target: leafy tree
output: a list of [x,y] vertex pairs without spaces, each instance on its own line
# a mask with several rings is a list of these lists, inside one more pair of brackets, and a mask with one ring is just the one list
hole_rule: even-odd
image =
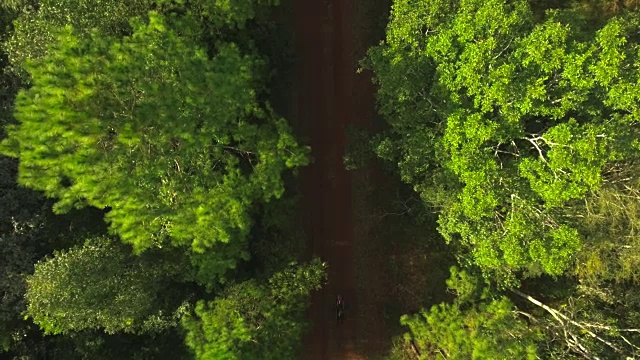
[[[105,210],[114,238],[92,238],[83,245],[57,252],[39,262],[26,284],[27,315],[48,334],[65,334],[47,337],[36,352],[48,358],[156,358],[165,351],[150,345],[151,337],[168,335],[184,307],[179,306],[190,293],[175,283],[195,280],[211,289],[220,275],[248,256],[246,243],[258,204],[283,195],[282,171],[306,164],[308,149],[298,145],[285,121],[258,99],[263,98],[265,61],[250,50],[254,47],[224,42],[226,32],[244,28],[245,23],[279,1],[143,1],[17,0],[8,4],[12,16],[21,13],[4,48],[13,67],[11,88],[2,99],[8,114],[12,112],[14,92],[28,80],[32,86],[19,94],[14,111],[17,122],[9,118],[2,152],[20,159],[19,182],[55,199],[54,212],[64,214],[75,208],[97,207]],[[318,285],[324,271],[319,262],[273,275],[269,286],[250,281],[229,289],[229,298],[244,297],[243,286],[265,299],[260,314],[247,323],[259,342],[277,344],[274,353],[294,353],[300,333],[305,294]],[[13,237],[6,248],[21,261],[7,263],[11,278],[7,286],[16,286],[14,316],[24,309],[24,281],[16,281],[39,255],[21,256],[14,246],[23,238]],[[270,317],[267,302],[283,301],[276,320]],[[141,256],[134,256],[129,247],[116,243],[115,236],[134,246]],[[117,344],[138,344],[145,349],[131,352]],[[13,354],[28,357],[22,348]],[[291,338],[283,343],[276,336]],[[39,128],[39,134],[28,134]]]
[[403,316],[401,323],[411,329],[411,339],[416,342],[421,350],[421,359],[536,359],[536,348],[533,342],[528,343],[520,337],[527,333],[526,324],[515,316],[513,304],[507,298],[503,298],[478,305],[474,308],[462,310],[459,306],[442,303],[413,317]]
[[[189,29],[181,29],[181,34],[197,40],[215,40],[244,29],[247,22],[266,12],[270,7],[279,5],[280,0],[197,0],[193,1],[159,0],[21,0],[9,0],[4,6],[5,11],[13,17],[20,15],[14,25],[15,29],[10,37],[3,41],[12,64],[11,68],[14,73],[19,74],[26,82],[27,76],[23,69],[26,60],[39,58],[48,53],[50,47],[55,43],[58,29],[67,26],[72,26],[80,36],[88,36],[93,30],[109,36],[119,37],[130,34],[133,30],[130,24],[131,19],[137,17],[145,17],[149,11],[157,11],[165,15],[176,14],[186,15],[198,24],[191,24]],[[209,45],[203,41],[202,46]]]
[[121,1],[97,0],[41,0],[37,7],[25,7],[14,25],[14,31],[11,37],[6,41],[5,45],[13,68],[24,77],[25,75],[22,70],[26,60],[40,58],[48,53],[48,48],[55,42],[57,29],[70,25],[87,36],[93,29],[108,35],[121,36],[131,32],[129,22],[130,18],[146,14],[151,8],[152,0],[127,0]]
[[[395,343],[395,355],[401,352],[405,344],[412,343],[423,358],[464,359],[551,358],[556,359],[635,358],[640,338],[635,315],[625,315],[620,312],[634,309],[624,295],[610,293],[607,288],[566,287],[572,282],[565,282],[560,298],[549,290],[555,285],[546,281],[545,297],[549,299],[547,303],[515,288],[503,292],[469,274],[454,267],[447,285],[457,294],[452,303],[441,303],[410,317],[406,315],[401,318],[401,323],[409,327],[410,332],[405,335],[405,343]],[[628,287],[630,299],[637,296],[636,291]],[[626,300],[628,306],[623,310],[619,308]]]
[[8,4],[0,5],[0,82],[0,123],[2,126],[10,120],[12,114],[15,97],[20,87],[20,82],[17,76],[9,71],[9,62],[6,50],[2,45],[6,39],[12,32],[12,24],[18,14]]
[[[211,22],[214,28],[220,29],[221,28],[244,29],[247,22],[253,19],[270,7],[279,5],[281,0],[194,0],[189,3],[188,9],[206,22]],[[160,7],[169,10],[173,10],[183,8],[182,1],[172,0],[154,0]]]
[[124,332],[137,333],[162,330],[175,324],[176,310],[180,304],[182,295],[172,297],[166,290],[172,281],[178,281],[183,264],[176,260],[170,260],[159,254],[147,253],[141,257],[134,256],[128,247],[106,238],[99,238],[86,241],[85,246],[73,248],[67,251],[55,252],[54,257],[37,263],[34,274],[27,278],[28,287],[25,296],[28,303],[27,314],[48,334],[67,333],[80,330],[103,329],[106,333]]
[[273,275],[267,282],[261,284],[255,280],[251,280],[231,286],[222,294],[213,301],[199,301],[195,308],[195,315],[183,317],[183,326],[187,332],[186,343],[193,351],[197,359],[287,359],[296,358],[300,349],[300,340],[303,330],[302,317],[308,303],[310,291],[320,288],[325,277],[325,266],[317,258],[307,264],[290,267]]
[[578,11],[587,15],[590,19],[599,20],[601,21],[617,14],[623,13],[627,10],[638,10],[640,5],[640,1],[636,0],[581,0],[579,1],[575,1],[569,2],[564,5],[570,5]]
[[38,359],[61,360],[115,360],[120,359],[143,360],[187,360],[193,358],[184,344],[178,328],[173,328],[161,333],[139,335],[129,334],[107,334],[100,330],[75,332],[62,335],[50,335],[39,337],[37,333],[31,333],[20,343],[9,352],[0,354],[3,359]]
[[21,334],[24,330],[25,324],[22,323],[20,314],[25,310],[24,293],[26,288],[24,280],[24,276],[32,271],[33,264],[36,260],[36,252],[33,239],[43,225],[35,219],[28,222],[16,221],[12,223],[15,229],[11,232],[4,232],[0,237],[0,257],[2,261],[0,265],[0,290],[3,295],[0,299],[0,349],[8,350],[17,334]]
[[34,272],[34,262],[57,247],[68,246],[74,236],[84,236],[84,234],[104,232],[104,226],[96,226],[102,218],[102,213],[95,211],[76,212],[65,216],[52,216],[51,211],[51,202],[40,193],[20,186],[16,183],[18,163],[16,159],[0,156],[0,231],[0,313],[0,352],[9,351],[17,357],[23,356],[24,358],[39,357],[57,340],[44,340],[35,325],[31,321],[23,319],[27,304],[25,299],[26,285],[25,278]]
[[[624,168],[610,169],[609,181],[605,182],[599,190],[588,195],[580,209],[576,222],[584,235],[583,248],[578,254],[574,274],[577,284],[568,296],[563,298],[560,306],[556,305],[575,323],[560,323],[551,316],[548,321],[547,330],[553,333],[554,338],[563,338],[563,333],[575,334],[577,340],[566,341],[563,347],[586,357],[616,358],[623,356],[633,357],[638,355],[636,346],[640,346],[640,329],[636,328],[640,321],[640,294],[638,290],[640,267],[639,239],[638,235],[640,194],[638,180],[629,174],[636,174],[637,164],[628,164]],[[585,336],[585,331],[575,324],[581,324],[597,336]]]
[[[194,261],[200,263],[210,279],[234,266],[237,259],[246,256],[243,241],[250,228],[252,203],[281,196],[284,190],[280,175],[284,170],[306,164],[308,150],[298,145],[285,121],[257,102],[254,88],[259,77],[254,72],[261,61],[254,56],[244,55],[232,44],[219,44],[218,53],[211,59],[192,42],[179,36],[161,16],[152,13],[148,23],[136,22],[134,34],[121,41],[95,33],[89,41],[79,38],[68,28],[59,34],[58,42],[44,58],[28,63],[34,86],[18,95],[16,117],[21,124],[9,126],[3,148],[5,153],[21,157],[19,182],[59,199],[53,208],[60,213],[88,205],[112,209],[107,215],[112,231],[140,251],[163,242],[168,236],[174,244],[192,246],[197,254]],[[204,254],[206,249],[216,250]]]
[[628,181],[618,181],[605,183],[602,188],[586,197],[579,221],[582,233],[586,234],[584,241],[584,250],[579,253],[575,271],[577,278],[584,284],[590,286],[597,286],[619,282],[627,282],[636,283],[640,282],[640,254],[638,250],[640,243],[638,232],[640,225],[640,183],[637,178],[628,176],[638,170],[635,164],[623,169],[616,177],[625,177]]
[[160,333],[138,335],[128,334],[106,334],[101,330],[76,332],[56,337],[47,335],[47,339],[58,338],[58,342],[54,344],[53,350],[46,355],[46,359],[65,360],[115,360],[120,359],[143,360],[188,360],[193,358],[183,343],[179,328],[173,328]]
[[0,160],[0,201],[3,205],[0,209],[0,260],[0,291],[3,295],[0,299],[0,350],[8,350],[17,334],[22,334],[25,326],[20,315],[24,310],[26,305],[23,298],[26,287],[24,280],[24,276],[32,271],[33,263],[37,260],[38,254],[36,243],[41,239],[44,220],[41,213],[44,207],[44,199],[33,192],[26,189],[15,188],[15,171],[17,166],[14,159],[3,157]]
[[596,32],[588,31],[582,18],[569,11],[550,11],[542,22],[536,23],[526,1],[432,0],[410,1],[395,1],[385,43],[371,50],[366,65],[374,70],[379,89],[378,96],[381,112],[393,127],[390,133],[376,145],[380,156],[398,163],[402,178],[413,185],[425,200],[441,208],[439,230],[449,242],[461,243],[468,248],[473,262],[481,267],[487,275],[495,276],[505,283],[515,280],[514,271],[525,270],[530,274],[562,274],[574,264],[576,253],[581,249],[583,236],[574,220],[580,200],[609,180],[609,169],[635,161],[638,157],[638,132],[634,129],[640,115],[635,89],[637,82],[637,38],[633,30],[637,21],[634,16],[612,19]]
[[507,297],[490,298],[485,290],[479,298],[473,296],[478,282],[466,273],[453,268],[451,278],[447,284],[460,295],[451,303],[442,303],[434,306],[429,310],[422,310],[418,315],[410,316],[405,315],[401,319],[402,324],[409,327],[410,332],[405,335],[405,340],[414,342],[419,350],[421,359],[537,359],[536,343],[539,337],[536,331],[529,331],[527,322],[518,315],[515,307]]
[[20,11],[28,7],[34,7],[38,5],[39,4],[39,0],[7,0],[0,4],[0,8],[10,11]]

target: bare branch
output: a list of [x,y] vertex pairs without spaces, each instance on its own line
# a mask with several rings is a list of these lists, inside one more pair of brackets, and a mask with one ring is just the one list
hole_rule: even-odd
[[514,38],[512,37],[509,41],[507,45],[495,56],[493,57],[492,61],[495,60],[501,56],[510,46]]
[[535,140],[538,138],[524,138],[528,141],[534,146],[538,153],[541,160],[546,163],[549,164],[544,156],[542,151]]
[[570,318],[559,311],[552,308],[544,304],[538,300],[516,289],[510,290],[515,294],[540,307],[546,311],[550,314],[562,325],[564,330],[565,322],[569,323],[583,330],[588,335],[606,345],[618,353],[623,354],[623,351],[613,343],[599,336],[590,330],[582,323],[576,321]]

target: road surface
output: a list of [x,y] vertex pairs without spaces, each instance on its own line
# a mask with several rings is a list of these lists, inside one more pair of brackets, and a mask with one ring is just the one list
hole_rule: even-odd
[[[351,26],[352,10],[349,1],[331,0],[298,0],[294,2],[297,64],[296,69],[296,121],[299,125],[299,130],[312,148],[313,164],[301,172],[305,226],[309,239],[310,251],[321,258],[329,264],[327,285],[321,290],[314,294],[308,315],[314,326],[305,339],[304,359],[364,359],[356,350],[357,320],[359,316],[355,283],[352,196],[351,174],[344,169],[342,159],[347,141],[345,131],[347,124],[357,124],[369,120],[363,117],[356,118],[355,113],[363,102],[358,100],[361,85],[366,86],[366,96],[371,97],[372,91],[369,81],[360,81],[355,72],[357,61],[353,50],[354,38]],[[334,308],[337,294],[344,295],[346,306],[346,320],[338,325]],[[370,100],[365,106],[373,106]]]

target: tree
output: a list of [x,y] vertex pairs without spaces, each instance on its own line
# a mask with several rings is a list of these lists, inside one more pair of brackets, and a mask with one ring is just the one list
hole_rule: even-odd
[[41,356],[56,343],[55,339],[43,339],[37,327],[29,320],[24,319],[27,303],[25,299],[26,285],[26,277],[34,272],[34,263],[57,247],[66,246],[74,241],[74,237],[78,237],[106,230],[104,226],[95,226],[102,222],[102,214],[98,211],[84,211],[62,216],[52,216],[51,211],[51,201],[38,192],[20,186],[16,183],[18,163],[16,159],[7,157],[0,157],[0,231],[0,318],[0,352],[8,352],[14,356],[28,358]]
[[211,59],[192,42],[179,36],[170,25],[188,26],[182,21],[166,21],[161,15],[150,13],[149,23],[137,22],[133,34],[122,41],[94,32],[90,40],[78,38],[69,27],[60,33],[56,44],[47,56],[29,63],[33,86],[19,94],[15,114],[20,124],[7,127],[8,137],[3,143],[3,152],[20,158],[19,182],[57,199],[54,209],[60,213],[88,205],[111,209],[107,216],[112,232],[139,251],[161,244],[169,237],[176,246],[191,246],[196,253],[194,258],[207,272],[206,277],[212,279],[235,266],[237,259],[246,257],[244,240],[250,229],[252,203],[281,196],[284,190],[281,172],[306,164],[308,149],[297,144],[286,122],[272,113],[267,104],[257,103],[255,89],[261,77],[255,72],[261,61],[256,56],[243,55],[234,44],[218,44],[218,52]]
[[[531,14],[526,2],[430,1],[411,2],[397,1],[384,43],[371,51],[368,62],[377,75],[380,109],[393,128],[377,143],[378,155],[398,163],[401,175],[429,203],[440,209],[439,230],[450,243],[462,244],[467,250],[459,255],[462,263],[480,265],[486,277],[512,288],[522,278],[546,273],[561,278],[566,287],[562,296],[547,304],[540,300],[551,296],[543,292],[537,299],[515,289],[511,292],[537,306],[538,313],[518,304],[520,314],[527,317],[531,327],[544,335],[540,350],[551,358],[636,356],[638,309],[636,290],[638,273],[637,226],[638,183],[636,179],[638,150],[638,99],[636,95],[638,51],[637,14],[628,14],[601,22],[586,21],[583,15],[570,10],[548,11],[542,20]],[[549,286],[555,285],[548,277],[538,280]]]
[[106,333],[126,332],[133,333],[158,332],[174,325],[179,314],[179,308],[184,294],[171,295],[169,290],[172,283],[180,280],[184,265],[177,259],[168,259],[166,255],[147,253],[141,257],[133,255],[129,247],[107,238],[89,239],[83,246],[64,251],[55,252],[53,257],[36,263],[34,274],[28,277],[26,295],[28,316],[48,334],[70,333],[83,330],[104,329]]
[[43,213],[45,200],[37,194],[26,189],[18,188],[14,185],[16,165],[14,159],[3,157],[0,160],[0,200],[3,205],[0,209],[0,260],[0,291],[3,295],[0,299],[0,350],[8,350],[11,346],[16,334],[23,333],[25,326],[20,315],[25,309],[24,295],[25,287],[24,276],[32,271],[33,264],[37,259],[38,254],[37,247],[44,225]]
[[[532,323],[530,328],[543,334],[544,340],[540,342],[540,346],[550,358],[573,358],[577,355],[586,359],[617,358],[631,359],[636,357],[640,348],[640,329],[626,327],[624,316],[609,317],[606,310],[606,306],[594,303],[593,294],[583,293],[576,297],[570,296],[560,310],[553,308],[537,299],[516,289],[510,291],[538,308],[530,313],[519,310],[520,314],[528,317]],[[638,323],[632,323],[632,327]]]
[[300,346],[300,340],[303,329],[302,317],[309,302],[310,291],[320,288],[325,278],[325,265],[315,258],[309,263],[290,267],[271,276],[267,282],[261,284],[254,280],[250,280],[231,286],[222,294],[213,301],[199,301],[195,308],[195,314],[183,317],[183,326],[187,332],[186,343],[193,351],[197,359],[288,359],[297,357]]
[[59,360],[111,360],[120,359],[143,360],[189,360],[193,358],[182,341],[183,340],[178,328],[172,328],[165,332],[141,335],[125,334],[106,334],[101,330],[76,332],[57,337],[47,336],[47,338],[59,338],[53,350],[46,354],[46,359]]
[[[514,287],[504,292],[475,276],[453,267],[447,285],[457,294],[452,303],[442,303],[435,305],[429,310],[422,310],[415,315],[401,317],[401,323],[409,327],[410,332],[405,335],[405,343],[412,342],[423,358],[464,359],[474,358],[481,359],[533,358],[574,359],[579,357],[587,359],[632,358],[638,355],[640,340],[640,331],[634,322],[636,315],[624,315],[613,309],[625,301],[624,297],[614,293],[616,306],[609,306],[605,297],[610,294],[606,290],[595,293],[583,287],[573,288],[564,283],[562,291],[552,294],[551,288],[558,285],[546,283],[547,291],[543,296],[549,299],[546,303]],[[629,288],[631,297],[637,296],[636,291]],[[637,311],[637,306],[623,309]],[[397,350],[402,347],[401,343],[395,345]]]
[[608,181],[611,169],[638,159],[638,98],[634,95],[637,82],[637,37],[633,31],[638,20],[633,16],[613,18],[597,31],[589,31],[582,18],[569,11],[550,11],[542,22],[536,23],[526,1],[444,1],[438,0],[406,1],[395,1],[385,43],[371,50],[366,65],[374,69],[381,112],[393,128],[377,145],[380,156],[398,163],[402,178],[413,185],[426,201],[440,209],[439,230],[448,241],[464,245],[475,263],[489,276],[501,279],[504,284],[515,281],[514,273],[523,270],[530,274],[546,273],[557,276],[569,270],[574,263],[584,237],[575,221],[581,200]]
[[[203,23],[209,22],[215,29],[244,29],[247,22],[255,18],[270,7],[279,5],[281,0],[225,0],[221,1],[215,0],[196,0],[190,2],[189,9],[203,20]],[[172,0],[155,0],[156,3],[166,11],[178,9],[184,7],[182,3]]]
[[122,36],[132,31],[128,21],[133,17],[145,15],[151,8],[152,0],[126,0],[122,1],[86,0],[41,0],[35,7],[28,4],[15,4],[14,8],[23,7],[20,15],[14,24],[14,31],[4,44],[10,59],[12,70],[23,77],[23,82],[27,80],[23,68],[26,61],[40,58],[48,53],[48,48],[54,43],[56,34],[59,28],[66,26],[72,26],[81,33],[87,35],[94,30],[113,36]]
[[404,315],[401,319],[402,324],[409,327],[410,332],[405,335],[405,341],[414,341],[422,359],[537,359],[536,343],[539,338],[538,332],[528,330],[528,323],[522,319],[509,299],[505,297],[490,298],[486,289],[479,298],[472,293],[477,292],[475,279],[464,272],[459,272],[456,268],[452,268],[452,275],[447,284],[460,295],[451,303],[442,303],[434,306],[429,310],[422,310],[418,315],[410,316]]
[[193,0],[188,2],[171,0],[122,0],[118,1],[104,0],[7,0],[3,7],[13,17],[18,17],[11,35],[8,39],[2,39],[10,59],[13,72],[21,75],[26,82],[27,75],[22,68],[27,60],[32,60],[42,57],[48,52],[48,48],[55,42],[58,29],[67,26],[72,26],[80,36],[87,36],[93,31],[98,31],[103,34],[120,38],[133,32],[129,21],[136,17],[145,17],[149,11],[156,11],[165,15],[185,14],[198,24],[188,29],[183,29],[182,35],[189,36],[198,41],[205,37],[207,41],[211,38],[217,39],[244,29],[247,22],[265,13],[270,7],[279,5],[280,0]]
[[[640,203],[639,183],[635,176],[637,164],[628,164],[623,168],[611,168],[607,180],[600,189],[591,193],[586,197],[576,220],[581,233],[585,234],[582,250],[578,253],[573,275],[577,284],[555,309],[547,310],[539,300],[527,297],[528,300],[556,316],[548,316],[546,328],[555,338],[566,339],[563,347],[587,358],[597,356],[604,358],[633,357],[638,355],[640,344],[640,329],[636,328],[640,320],[640,294],[638,290],[640,267],[639,237],[637,231],[640,221],[638,207]],[[572,337],[565,336],[570,333]]]
[[582,233],[586,234],[584,241],[584,249],[578,255],[578,259],[575,270],[576,277],[585,285],[595,287],[606,286],[617,283],[640,283],[640,259],[638,230],[640,225],[640,181],[634,176],[629,176],[637,171],[637,165],[632,164],[615,175],[618,180],[605,183],[602,188],[586,197],[579,221]]
[[13,111],[13,106],[15,98],[20,86],[20,82],[17,76],[9,71],[9,62],[6,50],[2,45],[11,32],[12,23],[17,16],[17,13],[10,4],[0,5],[0,29],[3,33],[0,37],[0,123],[3,127],[9,120]]

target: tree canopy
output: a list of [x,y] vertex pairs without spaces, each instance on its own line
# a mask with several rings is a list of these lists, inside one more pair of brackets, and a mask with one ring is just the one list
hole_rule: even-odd
[[[488,295],[472,302],[443,303],[402,320],[422,349],[433,356],[454,357],[472,357],[476,348],[480,358],[502,358],[514,356],[489,352],[530,347],[509,347],[510,341],[491,331],[505,324],[522,339],[530,337],[532,349],[549,358],[617,358],[638,356],[637,320],[640,307],[634,299],[638,282],[638,205],[639,105],[637,94],[639,76],[638,12],[624,12],[608,18],[590,18],[582,6],[563,5],[560,9],[533,12],[528,1],[426,0],[396,0],[393,7],[385,41],[371,50],[364,64],[374,71],[380,112],[391,126],[389,130],[374,139],[377,155],[398,165],[399,175],[419,193],[425,204],[439,213],[438,230],[457,251],[460,264],[470,271],[481,271],[488,285]],[[499,349],[482,348],[482,335],[503,346]],[[526,289],[539,291],[540,299],[527,294]]]
[[196,252],[202,252],[219,242],[233,248],[225,259],[219,259],[216,273],[234,266],[235,260],[244,256],[242,241],[250,229],[250,211],[253,202],[281,196],[284,189],[280,174],[285,170],[306,164],[306,149],[297,144],[287,124],[256,99],[255,85],[260,81],[255,72],[260,63],[259,57],[242,54],[235,44],[219,43],[216,55],[211,59],[194,43],[181,37],[171,27],[172,23],[160,15],[151,13],[148,22],[136,21],[134,33],[121,41],[95,31],[89,39],[80,38],[68,27],[59,33],[57,41],[45,57],[27,63],[34,85],[18,95],[15,115],[20,124],[7,126],[8,137],[3,143],[4,152],[21,158],[19,182],[59,199],[53,208],[59,212],[88,205],[111,209],[107,216],[112,232],[140,251],[163,242],[168,235],[173,244],[192,246]]
[[0,350],[9,348],[12,342],[13,335],[24,327],[20,322],[21,318],[19,314],[25,310],[26,304],[24,297],[26,287],[24,276],[32,271],[33,263],[38,259],[37,243],[42,235],[45,221],[42,216],[45,208],[45,200],[38,194],[23,188],[18,188],[15,184],[17,162],[12,158],[0,158],[0,201],[3,205],[0,209],[0,256],[2,260],[0,264],[0,291],[3,295],[0,299]]
[[425,200],[441,209],[439,230],[449,242],[461,243],[469,249],[474,262],[488,273],[508,281],[516,270],[559,275],[571,268],[584,240],[575,219],[581,200],[591,193],[622,179],[617,169],[638,160],[638,100],[634,90],[638,82],[636,16],[615,17],[594,32],[578,14],[568,11],[549,11],[544,21],[536,23],[526,1],[427,0],[394,2],[394,4],[385,42],[370,51],[367,63],[374,70],[381,112],[392,126],[392,130],[378,145],[378,155],[398,162],[403,179],[412,184]]
[[[275,271],[273,286],[285,291],[287,280],[305,288],[304,294],[319,285],[324,269],[318,264],[300,267],[310,272],[283,271],[282,258],[257,260],[269,264],[268,274],[247,264],[252,249],[247,242],[263,236],[263,247],[274,240],[283,248],[292,248],[294,234],[256,234],[254,219],[260,219],[266,203],[283,196],[285,189],[284,174],[308,163],[308,148],[299,144],[285,121],[269,105],[267,58],[260,54],[245,25],[280,2],[275,0],[237,1],[164,1],[13,0],[0,5],[0,25],[8,31],[2,36],[0,86],[3,129],[2,154],[17,158],[1,160],[19,164],[18,185],[11,176],[6,179],[16,188],[6,194],[7,206],[0,208],[2,255],[0,271],[7,275],[0,284],[7,296],[3,297],[0,338],[3,351],[13,346],[14,356],[58,358],[117,358],[130,354],[138,358],[156,358],[162,346],[152,343],[181,335],[176,325],[200,297],[216,301],[240,288],[257,288],[262,302],[277,301],[268,288],[247,277],[267,277]],[[292,291],[287,309],[268,316],[269,327],[289,341],[272,345],[280,339],[254,329],[264,348],[286,346],[290,354],[296,350],[302,327],[303,293]],[[89,234],[60,219],[78,213],[84,215],[99,213],[101,232]],[[33,197],[54,226],[69,227],[64,236],[52,233],[32,216],[23,217]],[[110,235],[101,227],[104,212]],[[184,356],[185,348],[177,348],[176,357]],[[290,252],[285,259],[294,259],[300,254]],[[43,339],[36,326],[50,336]],[[25,349],[39,341],[37,349]],[[129,349],[115,349],[126,343]]]
[[12,63],[11,68],[19,73],[26,60],[42,57],[49,52],[48,48],[56,41],[57,29],[66,26],[71,26],[79,32],[86,35],[95,30],[108,35],[120,37],[131,33],[130,19],[139,16],[145,17],[149,11],[157,11],[163,14],[188,14],[200,24],[193,37],[201,41],[202,27],[212,27],[218,35],[229,30],[243,29],[248,21],[252,20],[271,6],[279,5],[279,0],[228,0],[224,1],[204,0],[189,1],[159,0],[121,0],[117,1],[105,0],[7,0],[6,9],[13,13],[18,12],[19,16],[14,25],[14,30],[5,45]]
[[321,288],[325,278],[325,265],[316,258],[307,264],[297,265],[293,264],[288,268],[273,275],[266,282],[261,284],[254,280],[246,281],[229,287],[223,294],[211,301],[199,301],[195,308],[195,315],[183,318],[183,326],[187,332],[186,343],[194,351],[196,359],[202,360],[227,359],[286,359],[295,358],[301,345],[299,341],[304,327],[296,319],[300,317],[308,304],[310,291]]
[[177,282],[183,267],[178,258],[168,259],[157,254],[146,254],[142,257],[134,256],[128,247],[106,238],[89,239],[83,246],[55,253],[54,257],[37,263],[34,274],[28,277],[27,284],[26,299],[28,303],[27,314],[47,333],[53,334],[75,332],[83,330],[103,329],[106,333],[125,332],[158,332],[174,325],[180,313],[174,314],[180,304],[174,297],[173,304],[170,294],[167,290],[172,282]]
[[459,294],[452,303],[441,303],[428,310],[422,310],[419,314],[411,316],[404,315],[401,319],[401,323],[409,328],[410,332],[405,335],[407,339],[415,342],[421,350],[420,359],[538,359],[536,342],[540,336],[534,331],[529,331],[527,321],[517,314],[516,309],[512,302],[506,297],[488,298],[486,293],[477,297],[477,280],[453,267],[451,277],[448,281],[451,290]]
[[120,36],[131,32],[129,21],[132,17],[145,15],[151,8],[152,1],[142,0],[109,1],[65,0],[43,0],[31,5],[25,1],[21,4],[17,1],[13,8],[21,8],[20,15],[14,23],[14,29],[11,35],[4,44],[11,62],[10,69],[24,76],[22,67],[27,60],[40,58],[49,52],[48,48],[55,42],[57,29],[69,25],[81,32],[87,34],[94,30],[113,36]]

